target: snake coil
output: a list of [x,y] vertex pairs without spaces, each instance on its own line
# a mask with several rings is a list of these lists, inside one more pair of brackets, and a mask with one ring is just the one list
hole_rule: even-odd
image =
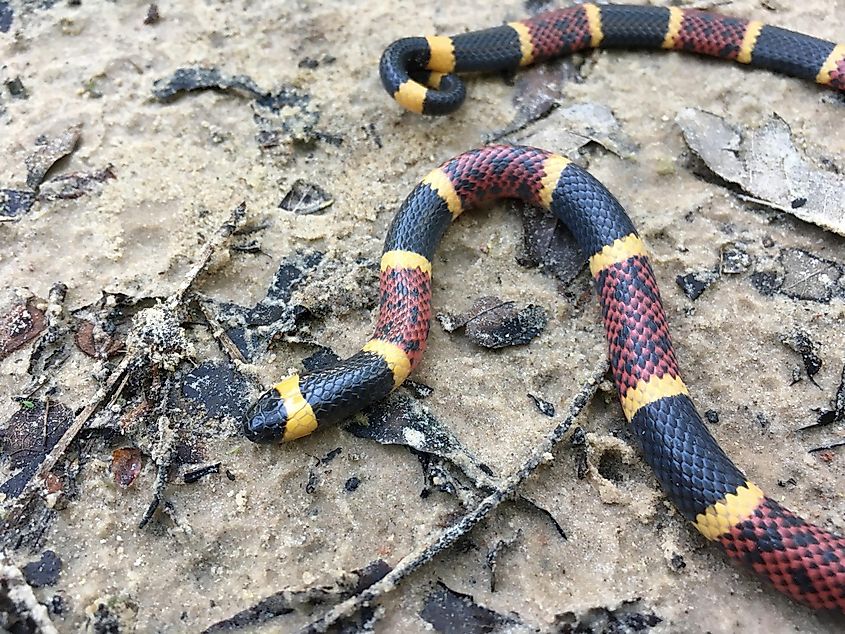
[[[448,225],[463,212],[495,199],[516,198],[549,211],[567,225],[589,261],[607,336],[611,369],[624,411],[645,458],[676,509],[708,539],[719,543],[727,554],[770,581],[780,591],[813,608],[845,611],[845,539],[806,521],[769,498],[734,465],[704,425],[681,378],[657,284],[644,245],[623,208],[601,183],[568,159],[533,147],[496,145],[462,153],[428,174],[405,200],[390,226],[381,260],[379,315],[373,336],[359,353],[330,367],[284,379],[261,397],[244,418],[244,433],[254,442],[290,441],[354,414],[399,387],[420,361],[426,345],[431,314],[431,258]],[[381,78],[388,91],[407,109],[427,114],[444,114],[457,108],[465,97],[464,85],[453,72],[508,69],[590,47],[666,48],[712,55],[817,81],[839,90],[845,89],[845,47],[780,28],[699,11],[665,8],[585,4],[542,14],[530,19],[455,37],[406,38],[391,45],[381,59]]]

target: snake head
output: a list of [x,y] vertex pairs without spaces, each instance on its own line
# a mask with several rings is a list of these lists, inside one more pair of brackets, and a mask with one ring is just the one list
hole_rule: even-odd
[[259,399],[247,412],[242,423],[244,435],[253,442],[260,443],[270,443],[282,440],[287,422],[287,413],[283,398],[274,387],[262,395]]

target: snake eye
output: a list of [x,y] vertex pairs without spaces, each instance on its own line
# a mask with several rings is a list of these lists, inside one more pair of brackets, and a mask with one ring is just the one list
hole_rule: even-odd
[[260,397],[258,401],[248,410],[243,421],[243,433],[250,441],[258,443],[269,443],[281,440],[287,423],[287,414],[283,400],[275,389],[271,389]]

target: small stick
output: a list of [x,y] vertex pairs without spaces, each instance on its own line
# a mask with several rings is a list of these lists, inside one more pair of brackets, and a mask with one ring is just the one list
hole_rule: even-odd
[[604,359],[594,370],[570,403],[566,418],[549,433],[531,452],[520,468],[502,482],[501,486],[494,491],[452,525],[436,533],[429,542],[418,547],[409,553],[382,579],[360,593],[342,602],[302,629],[299,634],[322,634],[341,619],[349,617],[361,608],[398,587],[401,581],[454,543],[479,523],[515,491],[520,484],[542,463],[546,462],[551,451],[566,435],[574,420],[592,399],[608,367],[608,362]]

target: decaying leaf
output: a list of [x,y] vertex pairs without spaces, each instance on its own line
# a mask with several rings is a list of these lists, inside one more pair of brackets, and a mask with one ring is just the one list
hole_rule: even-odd
[[663,621],[653,610],[648,608],[639,598],[622,602],[618,607],[613,608],[602,606],[592,608],[577,613],[571,611],[555,616],[554,631],[569,634],[596,632],[632,633],[647,632]]
[[537,630],[523,623],[514,615],[504,615],[477,604],[472,596],[454,591],[440,581],[426,599],[424,606],[419,615],[433,627],[435,631],[444,634],[483,634],[532,632]]
[[333,200],[330,194],[316,184],[306,182],[302,179],[297,179],[293,184],[279,204],[280,208],[297,214],[304,215],[314,214],[327,208],[333,204]]
[[549,116],[511,137],[514,142],[551,149],[566,156],[574,156],[580,148],[590,143],[595,143],[612,153],[623,158],[631,157],[638,151],[638,145],[623,132],[621,126],[609,108],[601,104],[586,102],[571,105],[554,110]]
[[78,348],[86,355],[93,358],[103,360],[111,357],[121,352],[124,348],[124,342],[118,338],[104,330],[90,321],[82,320],[78,326],[74,334],[74,340]]
[[38,196],[39,200],[46,202],[57,200],[67,200],[79,198],[87,194],[95,193],[100,189],[100,185],[106,181],[116,178],[113,167],[110,165],[102,169],[89,172],[75,172],[53,178],[41,185]]
[[15,305],[6,315],[0,316],[0,360],[5,358],[38,336],[46,327],[47,323],[45,313],[37,305],[41,301],[31,296],[25,303]]
[[11,417],[0,433],[0,455],[7,456],[11,469],[20,470],[0,485],[0,492],[11,498],[17,497],[40,467],[48,452],[54,447],[73,421],[73,412],[62,404],[55,401],[21,401],[21,407]]
[[62,566],[61,558],[53,551],[48,549],[43,552],[39,560],[28,563],[21,570],[28,584],[35,588],[55,585],[58,581]]
[[[229,632],[265,623],[277,617],[289,614],[298,609],[302,610],[339,602],[348,597],[363,591],[382,579],[392,569],[387,563],[380,559],[371,562],[362,568],[343,574],[332,584],[302,589],[282,590],[259,601],[251,607],[244,610],[227,619],[214,623],[204,630],[201,634],[216,634],[222,632]],[[361,631],[354,627],[348,631]]]
[[468,312],[456,314],[436,314],[441,326],[448,332],[464,327],[467,335],[473,342],[481,346],[494,349],[527,344],[541,333],[547,324],[548,318],[545,310],[541,307],[531,304],[522,309],[517,309],[513,302],[502,300],[496,297],[480,297]]
[[251,78],[245,75],[227,75],[217,68],[213,67],[188,67],[175,70],[171,76],[167,78],[156,80],[153,85],[153,95],[160,100],[165,101],[178,97],[187,92],[212,89],[216,90],[241,92],[253,97],[258,97],[265,94]]
[[763,295],[781,294],[793,299],[814,301],[825,304],[837,297],[845,297],[845,266],[839,262],[825,259],[801,249],[781,249],[777,259],[778,268],[755,271],[751,277],[752,284]]
[[542,273],[552,276],[564,284],[569,284],[586,265],[586,260],[582,254],[574,238],[562,222],[552,215],[530,205],[515,203],[521,212],[523,227],[523,243],[522,248],[516,259],[519,265],[529,267],[539,267]]
[[142,458],[140,449],[136,447],[129,447],[116,449],[112,453],[112,460],[110,466],[110,470],[116,483],[123,488],[130,486],[135,480],[140,473],[142,466]]
[[184,375],[182,382],[182,395],[191,402],[202,406],[205,413],[205,419],[226,417],[239,418],[249,405],[245,397],[249,392],[249,383],[242,373],[238,372],[231,364],[221,361],[205,361]]
[[763,203],[841,235],[845,235],[845,176],[830,170],[816,168],[794,145],[788,124],[775,114],[756,129],[746,130],[714,114],[692,108],[686,108],[679,113],[676,120],[690,149],[719,177],[738,186],[747,194]]
[[294,332],[309,312],[305,307],[291,302],[291,295],[307,278],[310,273],[323,259],[323,254],[319,252],[299,252],[281,261],[278,269],[264,299],[251,308],[228,303],[215,304],[219,321],[226,326],[226,332],[228,336],[246,360],[251,361],[259,354],[264,352],[273,338]]
[[11,189],[0,189],[0,217],[9,218],[15,218],[23,215],[31,209],[36,200],[37,196],[35,192],[31,190]]
[[40,136],[35,140],[35,151],[24,160],[27,168],[26,185],[35,191],[40,186],[49,170],[60,160],[74,151],[81,135],[82,124],[76,124],[68,128],[55,137],[51,137],[44,135]]

